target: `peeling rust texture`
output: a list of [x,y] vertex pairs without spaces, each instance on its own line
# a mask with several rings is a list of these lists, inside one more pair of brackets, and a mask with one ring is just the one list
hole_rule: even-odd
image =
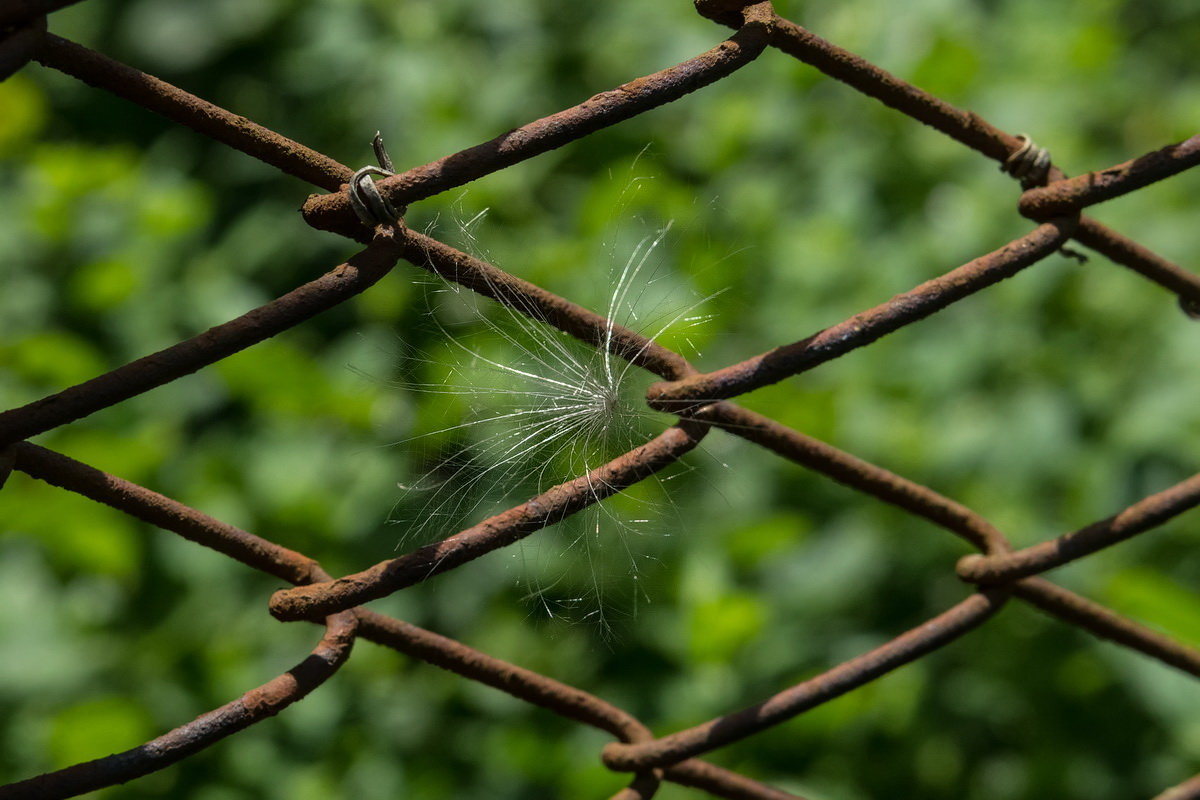
[[1080,627],[1098,637],[1135,650],[1196,677],[1200,677],[1200,651],[1177,642],[1102,606],[1041,578],[1026,578],[1012,585],[1014,595],[1060,620]]
[[1200,304],[1200,275],[1188,271],[1139,244],[1084,216],[1074,235],[1076,241],[1107,256],[1112,261],[1136,272],[1185,299]]
[[[797,800],[795,796],[695,757],[785,721],[953,642],[988,619],[1011,596],[1060,620],[1199,678],[1200,652],[1045,580],[1044,572],[1146,532],[1200,504],[1200,474],[1143,499],[1107,519],[1019,551],[977,512],[927,487],[734,404],[727,399],[840,357],[1018,272],[1074,239],[1178,295],[1185,310],[1200,309],[1200,277],[1078,212],[1089,205],[1133,191],[1200,163],[1200,136],[1108,169],[1072,178],[1051,166],[1044,186],[1028,189],[1017,203],[1019,212],[1046,221],[1025,237],[813,336],[703,375],[679,354],[602,316],[400,224],[369,230],[354,220],[342,189],[352,170],[325,155],[142,72],[45,31],[45,16],[71,0],[11,0],[0,7],[0,77],[34,60],[129,100],[335,194],[311,197],[303,210],[308,223],[368,243],[368,248],[320,278],[207,332],[0,416],[0,488],[13,470],[121,511],[293,585],[271,597],[270,613],[283,620],[308,620],[325,624],[323,640],[296,668],[138,748],[0,787],[0,798],[63,798],[121,783],[168,766],[284,709],[326,680],[345,662],[357,635],[613,736],[602,757],[611,769],[635,773],[616,798],[650,798],[666,780],[735,800]],[[661,377],[648,394],[652,406],[681,415],[678,423],[647,443],[593,471],[430,546],[335,580],[316,561],[139,485],[24,440],[136,396],[301,323],[371,287],[401,258]],[[438,575],[535,532],[656,472],[685,455],[714,427],[953,533],[980,552],[959,559],[958,576],[979,586],[967,599],[891,641],[750,707],[660,738],[630,713],[586,691],[483,653],[447,637],[359,607],[363,603]],[[1003,164],[1023,143],[970,111],[961,110],[775,14],[769,2],[694,0],[699,13],[738,30],[729,40],[696,58],[629,83],[474,147],[378,182],[394,205],[403,206],[566,144],[721,79],[756,58],[769,45]],[[1200,778],[1192,777],[1161,793],[1157,800],[1200,798]],[[21,491],[20,481],[9,481],[5,491]]]
[[796,463],[823,474],[844,485],[926,519],[961,537],[982,551],[990,553],[1007,553],[1011,548],[1001,533],[982,516],[926,487],[785,426],[769,418],[727,402],[719,402],[701,409],[694,418],[717,425],[732,434],[738,435]]
[[35,478],[109,506],[150,524],[233,558],[241,563],[292,583],[304,583],[328,578],[313,559],[211,517],[172,499],[48,449],[23,441],[12,448],[15,468]]

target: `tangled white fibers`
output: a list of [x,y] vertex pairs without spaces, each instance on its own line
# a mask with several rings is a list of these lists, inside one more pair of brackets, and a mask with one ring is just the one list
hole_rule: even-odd
[[[609,352],[614,324],[630,328],[655,341],[665,335],[686,343],[689,329],[707,320],[694,311],[709,298],[688,303],[671,302],[667,297],[678,293],[678,280],[658,254],[672,224],[668,223],[642,237],[622,259],[610,257],[604,346],[591,347],[529,315],[439,279],[424,283],[435,343],[426,355],[410,355],[403,371],[422,379],[398,382],[398,387],[413,393],[442,419],[400,442],[419,465],[394,509],[392,519],[405,530],[401,545],[407,547],[440,538],[562,482],[582,475],[648,440],[672,423],[672,417],[647,409],[642,394],[654,377]],[[639,572],[654,559],[655,541],[669,534],[672,508],[662,484],[688,468],[679,466],[559,522],[516,545],[517,584],[536,614],[572,620],[592,620],[608,631],[613,613],[635,613],[638,604],[651,599],[638,583]],[[473,233],[487,210],[458,225],[465,248],[483,254]]]

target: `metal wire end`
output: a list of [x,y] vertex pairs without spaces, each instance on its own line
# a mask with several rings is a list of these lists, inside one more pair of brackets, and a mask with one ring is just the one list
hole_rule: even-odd
[[381,133],[377,131],[372,142],[373,149],[380,166],[367,165],[357,170],[350,179],[348,189],[349,199],[352,207],[361,222],[371,228],[381,225],[394,225],[403,214],[403,210],[398,211],[392,203],[381,194],[370,175],[390,176],[395,174],[393,164],[383,143]]
[[1023,142],[1022,146],[1010,155],[1000,166],[1000,170],[1011,175],[1019,180],[1023,188],[1027,189],[1044,184],[1051,168],[1051,158],[1047,149],[1039,146],[1026,134],[1020,134],[1016,137]]
[[372,147],[381,168],[389,174],[394,174],[394,167],[391,159],[385,148],[380,131],[377,131],[372,142]]
[[1076,249],[1064,246],[1057,251],[1062,255],[1075,260],[1081,265],[1087,264],[1090,261],[1088,255]]
[[1179,298],[1179,305],[1184,314],[1193,320],[1200,321],[1200,300],[1181,295]]

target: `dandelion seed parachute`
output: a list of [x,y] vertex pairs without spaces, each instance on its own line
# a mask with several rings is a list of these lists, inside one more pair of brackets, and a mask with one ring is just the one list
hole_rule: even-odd
[[[660,266],[654,260],[671,224],[642,239],[615,272],[606,310],[608,323],[601,346],[589,347],[539,320],[535,309],[480,302],[455,284],[435,283],[431,296],[443,304],[431,310],[448,357],[416,359],[426,372],[443,371],[446,381],[400,384],[412,392],[446,396],[446,405],[467,404],[463,419],[396,444],[442,443],[442,453],[425,475],[408,484],[394,519],[414,531],[403,543],[443,537],[483,515],[583,473],[650,439],[672,418],[644,407],[640,383],[654,379],[613,354],[616,325],[641,328],[652,342],[672,328],[701,324],[705,318],[693,314],[698,302],[665,314],[661,308],[640,308]],[[638,488],[593,506],[587,514],[557,524],[557,538],[565,540],[566,556],[553,546],[542,547],[542,559],[530,559],[528,550],[520,551],[526,599],[547,616],[595,620],[606,626],[605,615],[612,610],[612,593],[628,595],[634,606],[642,599],[636,579],[640,565],[652,556],[630,541],[648,529],[648,521],[661,515],[646,496],[655,492]],[[438,313],[455,304],[461,317],[466,306],[467,325],[440,322]],[[460,226],[469,245],[475,243],[471,230],[482,218],[482,213]],[[546,561],[546,550],[559,569],[548,571],[530,560]],[[545,530],[532,539],[534,547],[555,535]]]

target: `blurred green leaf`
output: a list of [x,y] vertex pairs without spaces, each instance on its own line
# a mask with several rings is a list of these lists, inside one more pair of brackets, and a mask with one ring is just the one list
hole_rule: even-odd
[[709,599],[693,607],[690,622],[690,651],[692,659],[699,663],[710,662],[722,663],[728,661],[748,642],[763,632],[767,619],[766,609],[761,599],[752,595],[730,593]]
[[1129,566],[1114,574],[1105,589],[1103,602],[1194,647],[1200,646],[1200,615],[1196,614],[1197,595],[1195,590],[1180,585],[1161,572],[1142,566]]
[[154,736],[153,725],[147,713],[136,701],[126,697],[109,696],[95,698],[69,707],[54,716],[49,743],[52,759],[56,765],[65,766],[138,746]]

